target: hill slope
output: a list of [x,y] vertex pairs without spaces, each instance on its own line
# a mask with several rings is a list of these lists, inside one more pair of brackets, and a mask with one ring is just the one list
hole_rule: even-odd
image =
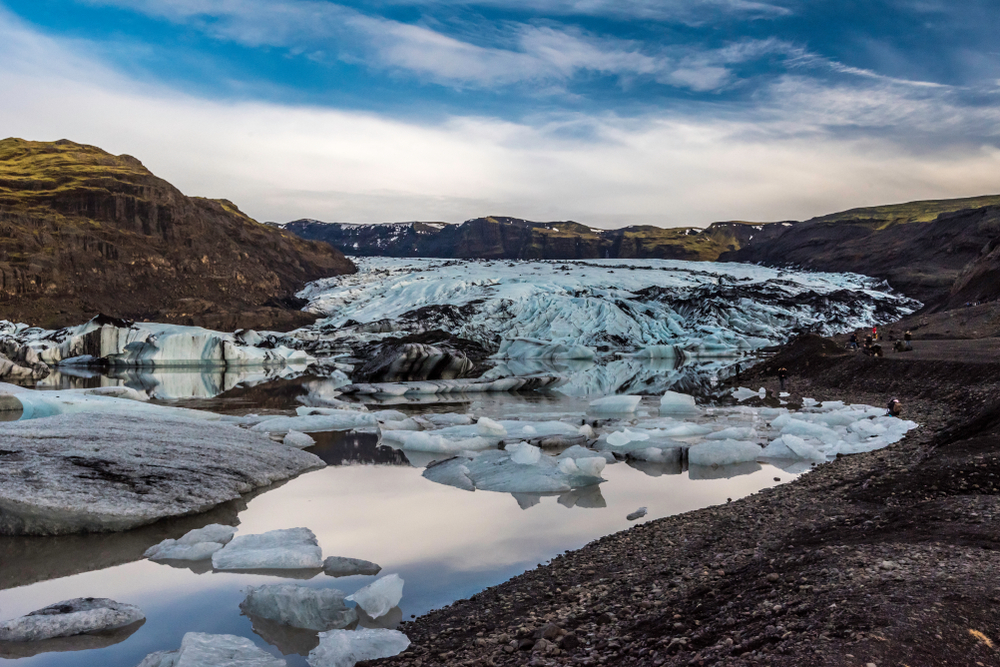
[[133,156],[113,156],[98,148],[63,140],[52,143],[8,139],[0,141],[0,317],[49,327],[80,323],[98,312],[120,317],[199,325],[218,328],[285,328],[305,324],[314,318],[295,309],[294,292],[311,279],[355,271],[353,264],[329,245],[305,241],[289,233],[253,221],[229,201],[188,197],[150,172]]

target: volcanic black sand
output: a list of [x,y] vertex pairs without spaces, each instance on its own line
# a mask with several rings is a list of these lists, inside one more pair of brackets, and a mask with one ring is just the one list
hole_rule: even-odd
[[730,503],[650,522],[601,539],[498,586],[402,625],[413,643],[406,653],[378,664],[405,665],[878,665],[1000,665],[1000,534],[995,523],[1000,514],[1000,353],[993,341],[916,341],[914,353],[887,353],[882,359],[844,351],[841,344],[809,335],[794,342],[776,356],[744,373],[739,385],[778,389],[773,371],[782,365],[790,369],[791,404],[802,397],[881,405],[894,396],[904,402],[904,416],[922,424],[899,443],[881,451],[839,458],[791,482]]

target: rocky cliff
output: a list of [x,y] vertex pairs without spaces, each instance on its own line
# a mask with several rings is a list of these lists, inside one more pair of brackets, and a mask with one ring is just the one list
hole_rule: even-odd
[[507,217],[491,217],[471,219],[461,224],[419,222],[375,224],[328,223],[312,220],[300,220],[288,223],[283,228],[304,238],[325,241],[346,253],[361,256],[426,257],[503,259],[657,258],[714,261],[723,252],[739,249],[761,226],[739,222],[716,223],[707,228],[663,228],[651,226],[630,227],[614,230],[595,229],[572,221],[542,223]]
[[854,210],[801,222],[769,224],[739,249],[721,255],[720,260],[761,263],[772,266],[789,265],[823,271],[849,271],[886,279],[896,289],[927,304],[929,308],[950,307],[968,301],[994,299],[1000,296],[1000,253],[996,252],[1000,237],[1000,197],[980,197],[972,199],[947,200]]
[[229,201],[189,197],[148,171],[137,159],[64,140],[52,143],[8,139],[0,141],[0,317],[50,327],[78,324],[99,312],[118,317],[197,325],[230,330],[237,328],[289,328],[310,322],[314,318],[300,311],[293,293],[308,281],[356,270],[343,254],[324,243],[311,242],[252,220]]

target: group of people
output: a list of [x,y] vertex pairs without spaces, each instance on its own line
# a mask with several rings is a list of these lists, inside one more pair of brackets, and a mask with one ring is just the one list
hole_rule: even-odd
[[[860,340],[857,332],[853,332],[848,342],[847,347],[853,350],[860,350],[867,355],[879,357],[883,356],[883,350],[880,342],[883,336],[877,327],[873,327],[871,333],[865,335],[863,346]],[[907,330],[904,334],[902,340],[896,340],[893,345],[893,349],[898,352],[912,351],[912,336],[911,332]]]

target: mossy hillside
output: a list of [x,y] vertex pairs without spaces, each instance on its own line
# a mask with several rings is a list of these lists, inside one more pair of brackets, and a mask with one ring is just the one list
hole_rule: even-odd
[[938,218],[941,214],[1000,205],[1000,195],[987,195],[975,197],[954,199],[916,201],[898,204],[856,208],[813,218],[808,222],[821,222],[868,221],[875,223],[874,228],[879,230],[895,224],[904,224],[916,222],[929,222]]
[[[221,326],[239,322],[238,313],[253,311],[264,302],[286,299],[305,281],[354,269],[338,251],[254,221],[230,201],[187,197],[128,155],[113,156],[95,147],[64,141],[49,143],[9,139],[0,141],[0,306],[5,317],[46,325],[75,323],[99,310],[112,315]],[[259,323],[245,321],[247,326],[285,326],[265,319]]]

